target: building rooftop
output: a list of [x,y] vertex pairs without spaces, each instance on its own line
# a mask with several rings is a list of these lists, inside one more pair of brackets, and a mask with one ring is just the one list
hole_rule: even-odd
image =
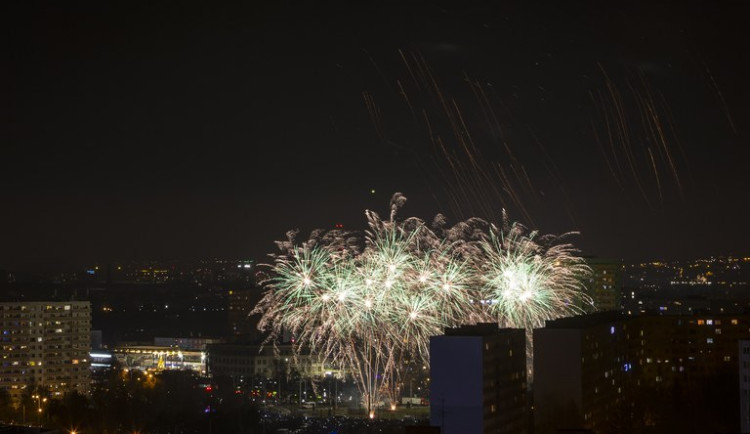
[[570,328],[574,329],[583,328],[587,328],[622,320],[626,318],[621,312],[615,311],[605,311],[571,317],[562,318],[553,320],[547,320],[545,323],[545,328],[549,328],[566,329]]
[[495,323],[477,323],[479,324],[467,325],[455,328],[446,328],[444,332],[446,336],[486,336],[503,333],[509,331],[519,330],[521,329],[501,328]]

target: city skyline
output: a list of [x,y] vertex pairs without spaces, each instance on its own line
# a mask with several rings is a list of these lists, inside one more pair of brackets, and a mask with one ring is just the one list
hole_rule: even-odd
[[0,269],[70,269],[87,263],[147,259],[238,257],[263,261],[288,229],[334,228],[338,223],[353,231],[366,228],[365,208],[387,215],[389,197],[399,191],[410,197],[406,213],[427,219],[441,211],[454,223],[474,215],[497,222],[504,206],[512,219],[545,233],[582,232],[573,242],[585,255],[635,261],[694,258],[725,254],[746,255],[750,233],[744,189],[747,140],[748,55],[740,46],[746,37],[738,5],[702,3],[686,6],[498,6],[382,5],[363,10],[309,6],[287,9],[280,6],[207,7],[187,6],[176,8],[56,5],[12,5],[4,15],[10,62],[1,72],[7,96],[1,104],[5,149],[0,168],[0,187],[7,211],[0,216]]

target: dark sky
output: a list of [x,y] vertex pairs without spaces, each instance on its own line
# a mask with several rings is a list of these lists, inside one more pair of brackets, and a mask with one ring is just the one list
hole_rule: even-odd
[[262,6],[248,1],[246,6],[98,4],[7,2],[2,13],[3,42],[0,155],[0,269],[67,268],[93,262],[136,259],[186,259],[212,256],[261,258],[289,228],[365,227],[364,208],[386,213],[391,193],[401,191],[410,199],[404,213],[428,219],[441,211],[453,221],[475,215],[496,219],[502,206],[516,219],[544,232],[581,231],[574,241],[588,255],[634,260],[748,253],[750,237],[747,185],[750,62],[744,2],[711,2],[637,7],[559,2],[533,6],[510,3],[488,6],[376,1],[370,6]]

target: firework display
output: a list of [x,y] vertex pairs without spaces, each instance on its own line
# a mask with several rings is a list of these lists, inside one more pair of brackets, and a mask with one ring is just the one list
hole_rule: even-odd
[[483,322],[495,322],[503,326],[529,329],[542,326],[545,320],[580,313],[582,305],[591,302],[583,292],[582,282],[589,270],[572,245],[555,236],[541,236],[517,223],[510,224],[505,214],[499,227],[475,217],[449,227],[439,214],[430,226],[418,218],[397,219],[397,212],[407,199],[398,193],[392,198],[390,219],[384,220],[371,211],[366,212],[369,228],[364,234],[344,230],[314,231],[308,240],[297,243],[296,232],[287,233],[289,240],[277,243],[282,251],[270,266],[272,272],[265,282],[267,292],[253,311],[262,315],[258,328],[269,333],[268,342],[274,342],[285,333],[293,337],[296,351],[319,355],[325,363],[341,368],[355,379],[367,408],[372,410],[375,404],[386,399],[395,402],[401,366],[412,361],[427,365],[429,361],[429,337],[442,334],[444,328]]

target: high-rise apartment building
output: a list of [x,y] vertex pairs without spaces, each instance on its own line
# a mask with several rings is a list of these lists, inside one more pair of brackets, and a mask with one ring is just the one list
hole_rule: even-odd
[[617,311],[621,310],[621,300],[623,276],[623,265],[621,261],[608,259],[594,258],[587,258],[586,262],[591,269],[592,273],[584,283],[587,295],[593,300],[593,307],[583,306],[586,311]]
[[740,393],[740,427],[742,433],[750,433],[750,340],[739,340],[739,371]]
[[250,313],[255,306],[262,297],[263,293],[260,289],[245,289],[243,290],[230,290],[227,297],[228,305],[227,317],[229,324],[229,336],[232,341],[246,343],[260,343],[265,338],[257,328],[259,315],[250,317]]
[[740,340],[750,338],[750,318],[746,315],[699,315],[671,315],[667,316],[649,315],[634,317],[627,320],[629,327],[629,350],[633,362],[638,366],[640,385],[652,387],[671,388],[678,383],[685,385],[689,382],[709,381],[720,374],[735,375],[738,364],[737,355],[737,345]]
[[621,410],[631,370],[627,359],[626,328],[619,313],[605,312],[590,315],[547,321],[545,328],[534,330],[534,397],[535,423],[538,432],[553,432],[557,429],[587,428],[597,432],[616,432],[622,429],[623,418]]
[[454,329],[446,329],[446,335],[430,337],[431,380],[430,385],[430,425],[440,426],[444,434],[456,433],[465,434],[478,433],[523,433],[527,431],[526,339],[525,331],[520,329],[499,329],[496,324],[480,324]]
[[[534,415],[538,433],[561,429],[586,429],[598,432],[628,432],[641,430],[681,432],[688,429],[697,432],[737,432],[740,409],[747,409],[747,402],[741,404],[743,386],[750,390],[750,354],[744,354],[740,342],[750,339],[750,315],[645,315],[630,318],[610,311],[582,316],[548,321],[545,328],[534,330]],[[743,383],[743,366],[747,372],[747,383]]]
[[0,388],[6,389],[14,399],[20,398],[30,387],[43,389],[52,396],[60,395],[67,391],[73,390],[88,394],[91,378],[89,365],[91,314],[89,301],[69,301],[67,302],[20,302],[0,303],[0,348],[2,348],[0,365]]

